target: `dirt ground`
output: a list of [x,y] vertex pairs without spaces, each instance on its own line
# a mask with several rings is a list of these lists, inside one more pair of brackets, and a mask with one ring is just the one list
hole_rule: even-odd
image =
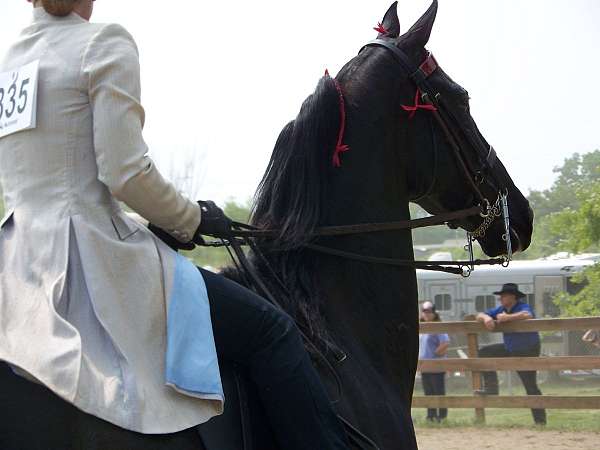
[[600,433],[588,432],[542,431],[519,429],[506,429],[446,428],[433,429],[427,428],[417,428],[416,432],[420,450],[598,450],[600,446]]

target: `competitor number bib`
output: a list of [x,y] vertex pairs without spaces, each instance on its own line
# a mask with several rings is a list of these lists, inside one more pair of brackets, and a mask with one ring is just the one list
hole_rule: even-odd
[[21,131],[36,128],[37,95],[39,59],[26,65],[8,72],[0,73],[0,138]]

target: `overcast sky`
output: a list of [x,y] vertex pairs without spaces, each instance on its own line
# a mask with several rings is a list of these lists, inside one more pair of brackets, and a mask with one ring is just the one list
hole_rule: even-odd
[[[159,166],[168,175],[178,178],[195,159],[198,168],[194,188],[188,187],[189,194],[222,202],[230,196],[243,201],[251,196],[263,173],[277,135],[287,121],[294,118],[304,98],[311,93],[326,67],[334,73],[377,33],[371,30],[382,17],[392,0],[301,0],[208,2],[195,0],[97,0],[93,22],[119,22],[132,32],[140,49],[142,72],[142,99],[147,115],[145,137]],[[429,47],[444,70],[471,93],[471,112],[488,141],[493,144],[518,186],[523,190],[548,188],[554,179],[553,169],[574,152],[586,153],[600,147],[600,0],[441,0]],[[0,55],[30,19],[30,5],[24,0],[0,0]],[[403,0],[399,6],[402,29],[406,31],[430,3],[426,0]]]

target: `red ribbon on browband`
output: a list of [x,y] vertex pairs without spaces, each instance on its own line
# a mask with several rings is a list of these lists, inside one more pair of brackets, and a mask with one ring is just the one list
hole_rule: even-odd
[[[350,148],[347,144],[343,144],[343,140],[345,132],[346,120],[346,116],[345,103],[342,90],[340,85],[338,81],[334,78],[332,78],[333,81],[339,96],[340,118],[340,127],[336,144],[332,159],[333,165],[335,167],[341,167],[341,159],[340,157],[341,153],[347,152]],[[328,71],[326,69],[325,74],[326,76],[330,76]]]
[[415,102],[414,106],[402,105],[403,110],[410,112],[409,119],[412,119],[415,115],[418,109],[430,111],[437,111],[437,109],[434,105],[428,104],[420,103],[421,92],[419,88],[417,88],[415,96]]

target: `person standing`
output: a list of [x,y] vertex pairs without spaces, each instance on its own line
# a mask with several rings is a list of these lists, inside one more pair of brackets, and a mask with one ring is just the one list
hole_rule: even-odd
[[[424,333],[420,335],[419,359],[440,359],[446,357],[449,344],[449,339],[448,335],[444,333],[436,334],[430,334]],[[425,396],[434,395],[445,395],[445,372],[422,372],[422,383]],[[431,302],[427,301],[423,303],[421,313],[421,322],[440,322],[441,319],[434,306]],[[440,422],[447,417],[447,408],[427,408],[427,420]]]
[[[497,323],[504,323],[519,320],[534,319],[535,315],[531,306],[522,300],[526,295],[519,290],[517,283],[505,283],[501,290],[493,293],[500,296],[500,306],[490,309],[484,313],[477,314],[477,321],[483,322],[486,328],[491,331],[495,329]],[[504,332],[503,337],[503,343],[484,346],[479,351],[479,357],[536,357],[540,355],[541,346],[539,332]],[[528,395],[542,395],[536,381],[537,371],[517,371]],[[499,395],[499,390],[497,373],[493,371],[485,371],[483,375],[483,390],[478,393],[485,395]],[[546,425],[546,413],[544,409],[532,409],[532,415],[535,423],[539,425]]]

